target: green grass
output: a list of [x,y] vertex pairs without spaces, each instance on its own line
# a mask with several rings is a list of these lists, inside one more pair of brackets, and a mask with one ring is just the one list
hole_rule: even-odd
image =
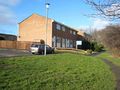
[[106,52],[101,54],[97,57],[101,58],[110,60],[110,61],[116,65],[120,66],[120,57],[118,58],[119,57],[114,57],[109,53]]
[[4,58],[0,58],[0,90],[45,90],[114,90],[115,86],[115,80],[113,75],[108,66],[99,59],[94,57],[94,58],[89,56],[85,56],[74,54],[69,54],[65,53],[63,54],[57,54],[45,56],[34,56],[20,57]]

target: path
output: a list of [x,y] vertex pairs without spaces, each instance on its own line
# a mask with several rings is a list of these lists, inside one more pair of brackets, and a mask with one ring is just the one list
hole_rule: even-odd
[[31,53],[27,51],[20,50],[10,49],[0,49],[0,57],[7,57],[18,56],[22,56],[31,55]]
[[116,85],[117,83],[116,88],[115,90],[120,90],[120,67],[118,66],[117,66],[108,60],[106,59],[102,59],[102,61],[103,61],[108,65],[109,65],[113,73],[115,74],[116,78]]
[[[114,74],[116,78],[116,86],[115,90],[120,90],[120,67],[114,64],[110,61],[106,59],[101,59],[102,61],[106,63],[106,64],[110,66],[110,68]],[[90,55],[93,56],[97,56],[102,53],[97,53],[95,54]]]

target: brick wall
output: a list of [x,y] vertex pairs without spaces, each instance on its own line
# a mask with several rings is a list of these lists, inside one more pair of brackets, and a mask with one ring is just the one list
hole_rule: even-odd
[[[45,41],[46,33],[46,20],[44,16],[40,16],[36,14],[33,14],[33,15],[26,19],[22,22],[19,24],[19,36],[18,41],[29,41],[36,42],[40,42],[41,39]],[[52,20],[50,19],[48,19],[48,23],[47,36],[47,44],[51,46],[52,46]]]

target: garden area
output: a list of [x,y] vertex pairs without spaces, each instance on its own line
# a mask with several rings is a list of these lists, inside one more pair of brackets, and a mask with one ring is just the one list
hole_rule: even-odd
[[0,61],[0,90],[19,90],[23,89],[35,90],[79,90],[114,90],[115,88],[116,83],[115,81],[115,77],[111,71],[110,70],[108,65],[107,65],[100,59],[96,57],[86,56],[78,54],[66,53],[59,53],[61,54],[56,54],[44,56],[39,55],[31,56],[16,57],[6,58],[1,58]]

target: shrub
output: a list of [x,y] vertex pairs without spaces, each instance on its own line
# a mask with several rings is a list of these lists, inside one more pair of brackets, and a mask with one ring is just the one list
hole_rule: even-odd
[[91,50],[99,52],[103,50],[103,48],[104,48],[102,44],[98,44],[97,42],[91,42],[90,47]]
[[99,52],[103,50],[103,45],[99,44],[95,44],[95,50],[93,50]]

